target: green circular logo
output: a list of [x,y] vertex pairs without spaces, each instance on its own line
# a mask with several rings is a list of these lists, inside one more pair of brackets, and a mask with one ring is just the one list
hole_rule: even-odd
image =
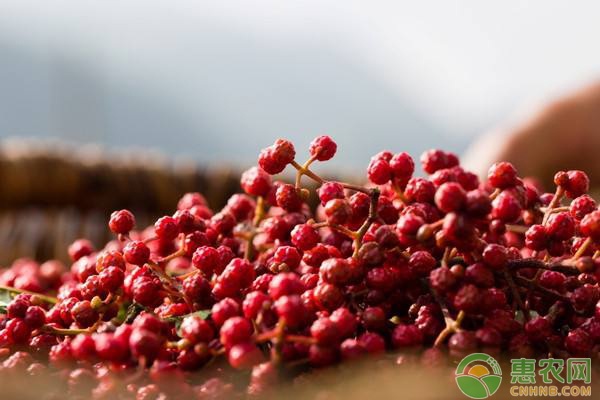
[[474,399],[484,399],[494,394],[500,386],[502,378],[502,371],[497,361],[492,357],[483,353],[473,353],[463,359],[459,364],[455,372],[457,385],[462,392],[467,396]]

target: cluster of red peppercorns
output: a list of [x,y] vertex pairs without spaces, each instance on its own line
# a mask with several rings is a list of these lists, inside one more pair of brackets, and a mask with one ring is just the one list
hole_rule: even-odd
[[[67,249],[73,262],[69,270],[55,260],[40,265],[30,260],[19,260],[0,273],[0,285],[6,304],[0,304],[0,375],[22,370],[34,377],[44,374],[68,374],[64,389],[71,393],[86,391],[95,398],[107,398],[122,390],[136,400],[184,395],[201,399],[221,398],[240,393],[239,385],[229,380],[233,370],[251,370],[245,390],[250,396],[266,392],[285,376],[336,363],[394,352],[417,355],[425,366],[439,365],[478,350],[521,357],[541,355],[598,357],[600,349],[600,247],[600,212],[595,201],[586,194],[590,182],[581,170],[556,173],[556,193],[542,193],[534,181],[520,178],[510,162],[494,163],[485,182],[462,168],[455,154],[433,149],[419,158],[427,177],[414,177],[415,163],[407,153],[380,152],[372,158],[367,168],[368,186],[323,180],[311,167],[314,162],[331,160],[338,148],[329,136],[319,136],[310,145],[310,156],[304,164],[297,162],[293,143],[282,138],[260,152],[258,164],[241,174],[242,194],[233,195],[222,210],[214,213],[200,193],[184,194],[173,216],[163,216],[147,229],[135,230],[135,217],[128,209],[112,212],[108,225],[117,238],[98,251],[85,239],[77,240]],[[309,209],[303,177],[317,182],[318,208]],[[273,179],[289,165],[297,171],[294,184]],[[206,369],[214,371],[198,376],[195,371]]]

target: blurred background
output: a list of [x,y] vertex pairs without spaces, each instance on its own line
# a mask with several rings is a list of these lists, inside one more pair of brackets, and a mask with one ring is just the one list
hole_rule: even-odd
[[[102,229],[108,211],[126,206],[148,212],[149,218],[171,209],[182,192],[193,190],[209,191],[213,207],[221,205],[229,192],[237,189],[237,170],[256,162],[257,152],[278,137],[291,138],[301,155],[315,135],[328,134],[338,141],[339,154],[324,169],[352,174],[364,171],[371,155],[385,148],[395,151],[407,151],[417,157],[424,150],[437,147],[462,153],[482,134],[511,123],[536,105],[599,78],[600,54],[597,50],[599,3],[538,0],[524,2],[434,1],[405,2],[321,1],[282,2],[273,0],[212,2],[147,0],[113,1],[56,0],[50,3],[30,0],[3,0],[0,4],[0,188],[0,237],[15,238],[18,232],[31,230],[33,235],[58,237],[54,231],[38,232],[45,224],[53,229],[75,212],[84,223],[71,227],[63,240]],[[37,258],[65,255],[50,249],[62,247],[52,242],[33,252]],[[28,248],[1,256],[0,264],[32,250]]]
[[515,110],[597,77],[600,66],[598,47],[600,3],[538,0],[524,2],[438,1],[407,2],[319,1],[280,2],[275,0],[206,2],[192,0],[168,1],[100,1],[58,0],[51,3],[28,0],[3,0],[0,4],[0,137],[58,138],[78,143],[100,143],[108,148],[137,147],[156,149],[168,156],[185,156],[204,163],[226,160],[245,166],[255,160],[258,150],[284,134],[303,149],[316,134],[330,134],[338,140],[341,151],[330,165],[364,169],[370,156],[384,147],[416,154],[434,145],[461,152],[475,136],[507,119]]

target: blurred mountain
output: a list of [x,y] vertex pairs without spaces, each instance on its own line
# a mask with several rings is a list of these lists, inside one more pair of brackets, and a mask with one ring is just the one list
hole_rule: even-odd
[[138,147],[157,149],[169,156],[183,155],[203,163],[225,162],[244,166],[255,161],[258,151],[278,137],[288,137],[296,142],[299,154],[303,153],[314,136],[329,133],[339,142],[340,153],[330,166],[360,169],[367,165],[370,156],[384,148],[408,151],[416,155],[425,149],[435,146],[456,150],[464,148],[464,141],[450,140],[448,133],[418,114],[408,100],[328,45],[316,46],[303,43],[275,43],[270,47],[251,38],[229,32],[221,32],[217,35],[200,35],[190,41],[185,62],[198,68],[187,76],[167,77],[162,81],[131,80],[127,73],[115,74],[102,59],[88,60],[62,49],[16,46],[0,41],[0,136],[55,137],[78,143],[100,143],[109,148]]

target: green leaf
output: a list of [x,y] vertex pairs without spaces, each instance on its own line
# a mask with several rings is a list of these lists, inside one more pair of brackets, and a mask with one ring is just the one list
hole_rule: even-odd
[[[153,311],[138,303],[132,302],[134,303],[122,305],[118,313],[117,318],[122,323],[132,323],[137,316],[143,311],[145,311],[154,314]],[[179,316],[175,316],[162,318],[163,321],[175,324],[176,331],[179,336],[181,336],[180,331],[181,324],[186,317],[193,316],[197,316],[202,319],[206,319],[210,316],[211,312],[210,310],[200,310],[195,312]]]
[[10,302],[11,302],[12,298],[12,294],[8,290],[0,288],[0,314],[6,314],[7,312],[7,307]]
[[206,319],[210,316],[211,312],[211,310],[206,309],[208,310],[201,310],[197,311],[187,314],[179,316],[174,316],[163,318],[164,321],[169,322],[174,322],[181,321],[186,318],[192,316],[197,316],[201,318],[202,319]]
[[127,301],[120,304],[119,305],[119,309],[115,318],[119,325],[124,323],[126,321],[129,308],[131,305],[131,303],[127,302]]
[[[525,322],[525,319],[523,311],[519,310],[515,312],[515,320],[521,324],[522,326]],[[533,319],[539,316],[539,315],[536,311],[532,310],[530,310],[529,314],[531,318],[532,319]]]
[[210,316],[211,312],[210,310],[200,310],[195,312],[187,314],[180,316],[175,316],[162,319],[167,322],[174,322],[176,330],[178,336],[182,337],[180,330],[183,320],[188,317],[192,316],[196,316],[202,319],[206,319]]
[[143,311],[148,310],[146,307],[138,303],[133,302],[129,305],[125,313],[124,323],[132,323],[135,318]]

